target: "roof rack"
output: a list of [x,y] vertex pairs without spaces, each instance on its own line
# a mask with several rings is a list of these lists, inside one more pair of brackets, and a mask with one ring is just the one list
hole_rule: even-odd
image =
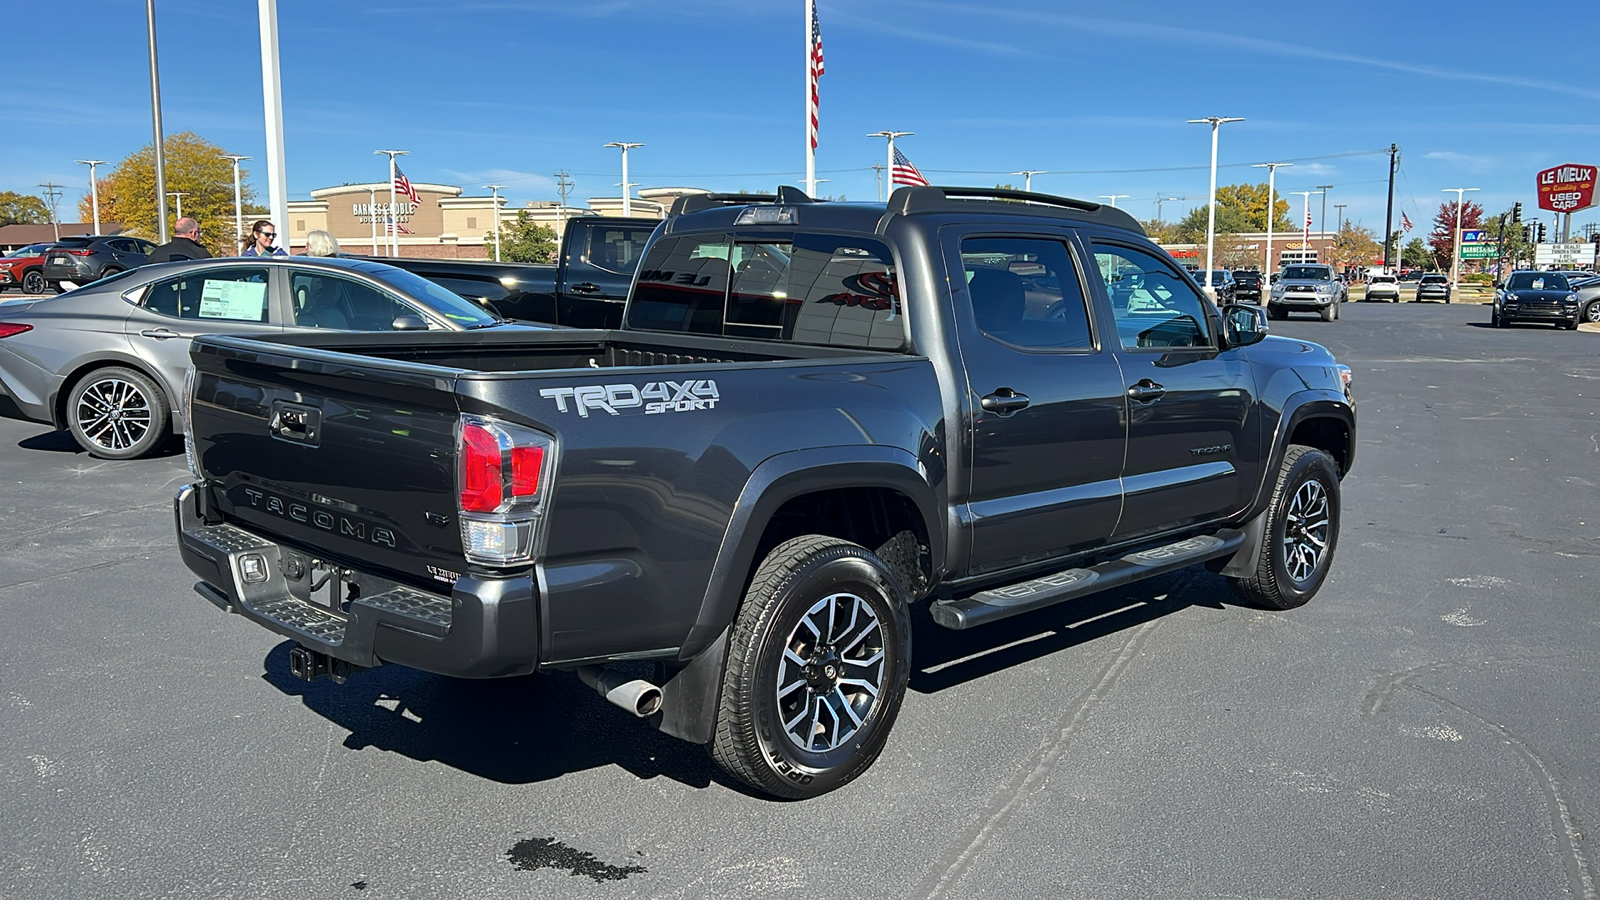
[[673,203],[667,216],[671,217],[723,206],[763,204],[807,204],[816,202],[797,187],[784,185],[778,187],[775,194],[757,193],[717,193],[691,194],[679,197]]
[[[1006,211],[1027,215],[1046,216],[1100,223],[1144,234],[1143,226],[1129,213],[1116,207],[1070,198],[1014,189],[940,186],[908,186],[895,190],[887,204],[889,215],[908,215],[925,213],[970,211],[972,203],[1003,203],[1012,205]],[[1015,204],[1024,205],[1024,209],[1016,209]]]

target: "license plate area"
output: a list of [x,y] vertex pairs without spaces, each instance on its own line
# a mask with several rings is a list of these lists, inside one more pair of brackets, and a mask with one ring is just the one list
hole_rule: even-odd
[[335,613],[347,613],[350,600],[359,595],[355,573],[335,563],[321,558],[288,551],[283,554],[282,567],[289,593],[296,598]]
[[70,265],[70,258],[63,256],[50,257],[49,263],[52,265]]

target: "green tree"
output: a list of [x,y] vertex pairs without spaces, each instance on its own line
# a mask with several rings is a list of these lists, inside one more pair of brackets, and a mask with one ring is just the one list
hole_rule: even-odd
[[[196,219],[201,225],[201,243],[216,255],[234,255],[240,249],[235,239],[232,164],[221,156],[227,151],[189,131],[165,137],[166,191],[184,193],[182,200],[184,216]],[[119,222],[125,232],[154,239],[157,233],[153,145],[147,145],[122,160],[99,181],[102,220]],[[91,218],[90,199],[86,197],[78,206],[82,220]],[[177,218],[172,198],[167,198],[168,229]],[[246,181],[240,190],[245,204],[252,202],[254,193]],[[277,223],[282,233],[287,234],[286,223]]]
[[[1421,237],[1412,239],[1404,245],[1401,257],[1401,266],[1411,268],[1426,268],[1436,266],[1436,260]],[[1400,236],[1396,233],[1397,242]]]
[[1157,219],[1141,220],[1141,224],[1145,230],[1148,237],[1153,241],[1160,244],[1171,243],[1177,243],[1177,231],[1174,225]]
[[[1490,237],[1498,242],[1499,246],[1498,254],[1504,259],[1513,261],[1525,259],[1530,260],[1534,257],[1533,246],[1527,241],[1523,223],[1512,223],[1511,218],[1512,210],[1508,208],[1503,214],[1487,219],[1484,225]],[[1503,234],[1501,226],[1502,220],[1504,224]]]
[[[501,257],[502,261],[530,263],[546,263],[554,261],[558,246],[557,236],[553,230],[547,226],[533,222],[527,210],[519,210],[513,223],[502,222],[500,227]],[[485,247],[492,258],[496,232],[490,231],[485,236]]]
[[[1175,235],[1181,243],[1205,244],[1207,239],[1208,207],[1201,206],[1193,209],[1174,226]],[[1256,231],[1246,213],[1237,206],[1225,205],[1219,202],[1217,206],[1215,228],[1217,235]]]
[[0,191],[0,226],[15,224],[43,224],[49,222],[49,212],[48,207],[42,198],[34,195],[27,195],[9,191]]

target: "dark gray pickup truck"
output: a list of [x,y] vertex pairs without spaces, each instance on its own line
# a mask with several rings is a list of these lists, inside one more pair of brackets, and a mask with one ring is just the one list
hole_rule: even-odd
[[175,500],[181,554],[209,601],[292,640],[291,672],[341,681],[384,663],[466,678],[571,669],[606,697],[670,734],[705,744],[724,770],[756,790],[780,797],[813,797],[860,775],[882,750],[908,685],[913,604],[926,603],[936,625],[964,630],[1203,562],[1253,604],[1282,610],[1307,602],[1327,578],[1340,530],[1340,482],[1353,463],[1357,431],[1348,370],[1317,344],[1269,336],[1260,307],[1215,307],[1125,211],[1027,192],[924,187],[897,190],[886,204],[818,203],[786,187],[770,203],[683,199],[646,248],[621,329],[507,334],[406,333],[197,338],[192,352],[186,442],[194,479]]

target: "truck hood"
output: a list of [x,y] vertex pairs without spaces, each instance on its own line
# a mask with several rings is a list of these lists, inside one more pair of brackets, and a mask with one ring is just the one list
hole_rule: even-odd
[[1332,353],[1322,345],[1300,339],[1269,335],[1258,343],[1249,347],[1249,356],[1252,360],[1274,366],[1300,369],[1308,367],[1323,368],[1337,365],[1337,361]]

